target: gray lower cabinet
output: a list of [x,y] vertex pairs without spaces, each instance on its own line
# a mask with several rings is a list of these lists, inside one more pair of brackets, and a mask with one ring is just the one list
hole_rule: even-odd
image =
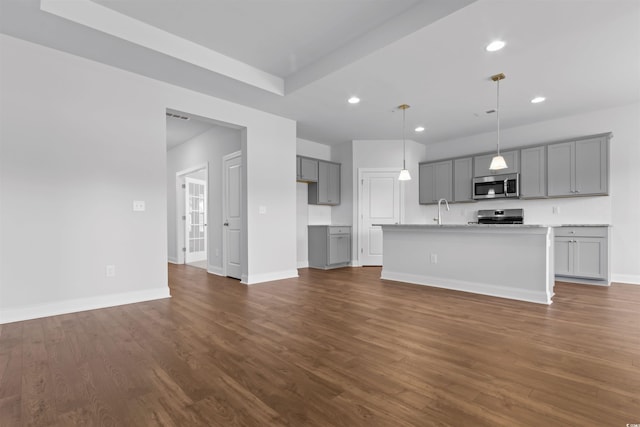
[[469,157],[467,158],[461,158],[453,160],[453,202],[474,202],[472,191],[473,163],[473,158]]
[[608,195],[608,152],[609,136],[602,136],[593,138],[548,145],[547,152],[547,164],[548,196],[553,197],[595,195]]
[[474,177],[479,177],[493,175],[500,175],[520,172],[519,161],[519,151],[509,151],[501,152],[501,154],[504,158],[507,164],[508,168],[500,170],[490,170],[489,167],[493,158],[497,153],[488,154],[474,157]]
[[538,146],[521,150],[520,179],[520,198],[543,198],[547,196],[546,179],[546,146]]
[[432,204],[437,203],[439,199],[443,198],[450,202],[453,198],[453,186],[452,182],[453,172],[453,163],[450,159],[446,161],[430,163],[421,163],[419,166],[419,204]]
[[317,183],[309,183],[308,192],[308,203],[319,205],[339,205],[341,199],[340,195],[341,165],[337,163],[318,160],[318,176]]
[[301,156],[297,156],[297,181],[306,182],[318,182],[318,160]]
[[609,227],[599,226],[581,226],[579,227],[561,227],[555,228],[555,243],[554,252],[555,274],[558,280],[574,281],[573,278],[582,283],[610,284],[609,263]]
[[329,269],[347,266],[351,263],[351,226],[322,226],[308,226],[308,249],[309,267],[321,269]]

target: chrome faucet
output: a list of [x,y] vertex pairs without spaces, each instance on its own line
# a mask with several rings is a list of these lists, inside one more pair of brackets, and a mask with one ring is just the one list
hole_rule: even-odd
[[441,204],[443,201],[446,205],[446,210],[449,211],[450,209],[447,199],[442,198],[438,200],[438,211],[437,224],[440,225],[442,224],[441,208]]

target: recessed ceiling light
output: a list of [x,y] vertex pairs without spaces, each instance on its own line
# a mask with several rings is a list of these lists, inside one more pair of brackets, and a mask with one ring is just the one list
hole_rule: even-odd
[[503,48],[505,46],[505,42],[500,40],[497,40],[490,43],[490,44],[486,46],[486,50],[490,52],[494,52],[499,50]]
[[532,98],[530,102],[535,104],[543,102],[547,99],[546,98],[541,96],[537,96],[539,97]]
[[425,127],[421,126],[419,126],[415,128],[415,132],[423,132],[425,129]]
[[358,104],[360,102],[360,98],[356,97],[357,96],[353,96],[349,98],[348,101],[351,104]]

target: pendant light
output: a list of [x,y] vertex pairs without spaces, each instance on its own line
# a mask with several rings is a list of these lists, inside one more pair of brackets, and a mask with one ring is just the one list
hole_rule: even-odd
[[491,163],[489,167],[490,170],[499,170],[508,168],[504,157],[500,155],[500,127],[499,104],[499,90],[500,80],[506,79],[504,73],[500,73],[495,75],[491,76],[491,80],[496,82],[497,86],[496,116],[497,118],[497,155],[493,157]]
[[403,148],[403,168],[400,172],[398,179],[401,181],[411,180],[411,176],[409,172],[406,167],[406,152],[405,129],[405,117],[406,109],[410,108],[410,106],[406,104],[403,104],[397,107],[403,111],[403,124],[402,128]]

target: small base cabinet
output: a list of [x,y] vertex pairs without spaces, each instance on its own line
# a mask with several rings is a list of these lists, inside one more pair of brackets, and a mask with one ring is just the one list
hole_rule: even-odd
[[555,272],[556,280],[589,284],[610,285],[609,260],[609,227],[603,226],[586,226],[574,227],[568,226],[555,228]]
[[351,261],[351,226],[308,226],[308,255],[310,268],[325,269],[330,269],[349,266]]

